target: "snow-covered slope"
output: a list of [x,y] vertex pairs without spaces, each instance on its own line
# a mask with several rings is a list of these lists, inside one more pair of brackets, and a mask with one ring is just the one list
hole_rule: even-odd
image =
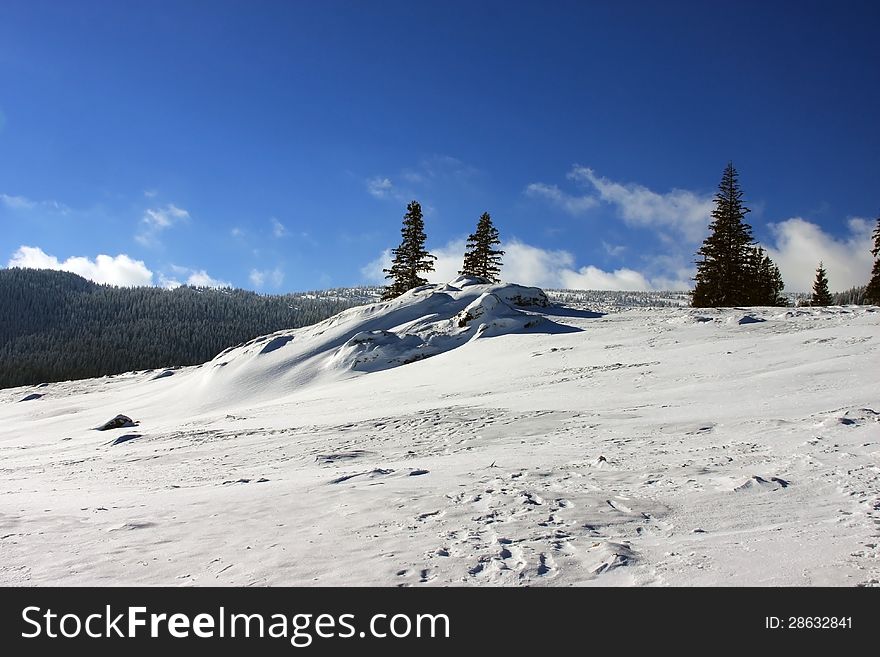
[[547,307],[548,299],[541,289],[506,284],[490,285],[481,279],[460,277],[448,284],[418,287],[393,300],[350,309],[313,326],[274,333],[226,350],[204,366],[196,381],[187,383],[187,388],[198,397],[200,403],[215,407],[248,398],[259,398],[289,392],[307,384],[337,381],[365,372],[376,372],[435,356],[482,338],[529,331],[559,332],[571,329],[524,310]]
[[[313,327],[274,334],[224,352],[204,366],[0,391],[0,584],[48,584],[709,585],[867,585],[880,583],[880,310],[872,306],[817,309],[631,309],[604,316],[584,307],[546,306],[541,291],[460,279],[445,286],[426,286],[390,302],[353,309]],[[114,428],[95,430],[122,413]]]

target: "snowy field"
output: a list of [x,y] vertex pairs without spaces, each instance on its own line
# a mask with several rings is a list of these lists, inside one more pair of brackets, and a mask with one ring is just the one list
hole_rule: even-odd
[[[354,308],[313,327],[283,332],[228,350],[202,366],[0,391],[0,585],[621,585],[879,585],[880,562],[880,308],[870,307],[724,309],[638,308],[602,315],[586,305],[549,306],[540,290],[510,286],[487,287],[462,279],[445,286],[417,289],[392,302]],[[118,413],[133,419],[133,426],[95,430]]]

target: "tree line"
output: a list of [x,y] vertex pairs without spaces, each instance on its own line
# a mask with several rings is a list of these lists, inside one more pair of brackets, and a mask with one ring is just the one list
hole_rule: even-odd
[[[737,172],[732,163],[727,164],[714,199],[714,207],[708,235],[697,253],[695,285],[691,298],[693,307],[762,306],[787,306],[787,299],[782,296],[784,285],[778,268],[764,251],[753,239],[751,226],[744,219],[749,210],[744,204]],[[871,252],[875,259],[871,279],[860,296],[856,288],[850,291],[849,299],[859,298],[859,302],[880,303],[880,217],[878,217]],[[838,302],[829,291],[827,273],[821,260],[816,270],[810,305],[827,306]]]
[[[697,253],[695,285],[690,297],[692,307],[771,306],[787,306],[790,300],[783,295],[784,283],[779,269],[764,249],[755,242],[750,224],[744,219],[750,210],[744,203],[737,172],[732,163],[727,163],[716,194],[707,236]],[[390,300],[429,281],[421,275],[434,271],[435,256],[425,250],[426,236],[421,206],[415,199],[408,204],[401,231],[401,244],[394,249],[391,267],[383,270],[390,282],[384,289],[382,300]],[[488,213],[484,212],[479,219],[475,232],[468,237],[460,274],[480,277],[491,283],[499,282],[504,251],[494,248],[500,244],[499,232]],[[833,295],[829,292],[827,273],[822,262],[818,264],[810,304],[816,306],[826,306],[838,303],[880,303],[880,217],[878,217],[871,252],[875,260],[871,277],[866,286]]]
[[204,363],[229,346],[278,330],[313,324],[371,299],[355,296],[346,299],[341,290],[270,296],[242,290],[182,287],[172,290],[153,287],[122,288],[93,283],[77,275],[59,271],[12,268],[0,270],[0,388],[106,375],[130,371]]

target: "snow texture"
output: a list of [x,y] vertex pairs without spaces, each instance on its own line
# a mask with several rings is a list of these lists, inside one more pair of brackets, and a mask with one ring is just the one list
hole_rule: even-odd
[[19,404],[34,388],[0,389],[0,584],[11,585],[759,585],[877,585],[880,581],[880,311],[876,307],[691,309],[642,307],[602,314],[580,305],[549,306],[542,291],[460,278],[447,285],[420,287],[395,300],[352,309],[317,325],[273,334],[230,349],[203,366],[48,384],[39,388],[40,399]]

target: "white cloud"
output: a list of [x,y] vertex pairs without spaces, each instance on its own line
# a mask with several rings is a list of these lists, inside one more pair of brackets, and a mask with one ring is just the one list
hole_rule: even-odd
[[385,249],[377,258],[364,265],[360,270],[363,280],[376,284],[381,284],[385,283],[385,275],[382,269],[389,269],[392,263],[391,249]]
[[158,191],[156,190],[143,190],[143,195],[148,198],[154,198],[158,195]]
[[[427,190],[440,186],[459,190],[471,187],[475,178],[481,173],[478,169],[452,156],[436,154],[421,159],[416,166],[402,169],[395,174],[393,179],[385,175],[372,176],[365,181],[367,192],[377,199],[387,199],[402,203],[425,196]],[[423,203],[423,210],[427,217],[432,209],[428,203]],[[401,180],[405,182],[403,186],[396,184]]]
[[[618,290],[683,289],[687,287],[669,288],[666,279],[650,279],[635,270],[623,268],[608,272],[593,266],[576,267],[574,256],[568,251],[543,249],[514,239],[501,245],[505,253],[503,257],[502,279],[507,282],[551,288]],[[465,245],[465,240],[454,240],[442,247],[429,249],[436,256],[435,271],[426,276],[431,282],[443,282],[453,280],[461,266]],[[386,249],[381,255],[361,269],[362,277],[371,283],[382,284],[386,282],[382,270],[391,267],[391,249]]]
[[604,241],[602,241],[602,246],[605,251],[609,256],[616,257],[622,255],[626,251],[627,247],[624,245],[614,245]]
[[214,288],[225,287],[231,287],[230,283],[211,277],[204,269],[192,271],[187,279],[187,284],[192,286],[201,287],[210,287]]
[[64,204],[54,200],[46,200],[36,201],[20,195],[8,195],[0,192],[0,204],[9,209],[18,211],[39,209],[64,215],[70,213],[70,208]]
[[674,229],[691,242],[698,242],[704,237],[713,205],[713,197],[681,189],[673,189],[665,193],[658,193],[640,184],[615,182],[595,174],[594,170],[576,164],[566,177],[587,187],[589,192],[581,195],[574,195],[563,191],[558,186],[541,183],[532,183],[525,188],[525,193],[531,197],[543,197],[572,215],[582,214],[601,203],[613,205],[624,223],[630,226],[651,227],[657,229]]
[[[58,270],[72,272],[95,282],[127,287],[140,286],[149,286],[154,284],[154,273],[140,260],[135,260],[124,253],[114,256],[99,254],[94,260],[80,256],[75,256],[62,261],[39,248],[23,245],[13,255],[6,266],[11,267]],[[184,284],[201,287],[231,287],[230,283],[213,278],[203,269],[192,269],[171,264],[169,268],[173,275],[158,274],[158,286],[174,288]]]
[[151,246],[157,244],[159,234],[179,221],[188,219],[190,217],[189,212],[172,204],[168,204],[162,208],[154,208],[145,210],[144,214],[140,222],[140,231],[134,236],[138,242],[146,246]]
[[842,291],[854,286],[864,285],[868,282],[873,262],[870,252],[873,223],[861,218],[852,218],[847,222],[848,234],[838,239],[826,233],[820,226],[797,217],[771,225],[775,243],[763,245],[779,268],[787,291],[806,292],[811,290],[817,267],[821,259],[825,267],[831,291]]
[[239,227],[235,227],[231,229],[230,233],[233,237],[238,238],[243,236],[244,235],[244,231],[240,228]]
[[367,189],[368,193],[376,198],[383,199],[391,197],[394,191],[394,186],[391,180],[386,177],[380,177],[376,176],[367,180]]
[[283,237],[288,234],[285,226],[277,218],[273,217],[270,219],[272,226],[272,230],[274,237],[279,238]]
[[124,254],[112,256],[102,254],[91,260],[85,257],[72,257],[62,262],[37,247],[21,246],[13,255],[6,266],[13,267],[60,270],[75,273],[95,282],[121,286],[153,285],[153,273],[148,269],[143,261],[135,260]]
[[570,179],[591,185],[596,191],[602,201],[616,206],[625,223],[629,225],[670,227],[678,230],[691,241],[698,241],[704,237],[713,207],[713,197],[709,195],[700,195],[688,190],[675,189],[663,194],[655,192],[644,186],[633,183],[622,184],[596,175],[592,169],[576,165],[568,175]]
[[598,205],[599,201],[595,197],[587,195],[579,196],[572,195],[562,191],[558,186],[541,183],[532,183],[526,187],[525,192],[528,196],[544,198],[550,201],[572,215],[579,215]]
[[561,287],[570,289],[610,290],[645,291],[654,289],[650,282],[640,273],[631,269],[623,268],[608,272],[591,265],[581,268],[576,272],[565,270],[561,272],[562,280]]
[[30,209],[35,207],[36,203],[22,196],[16,196],[4,194],[0,194],[0,201],[2,201],[4,205],[12,209]]
[[249,279],[252,285],[257,289],[261,289],[268,284],[277,289],[282,285],[284,278],[284,274],[282,270],[277,268],[270,270],[269,269],[263,270],[252,269],[249,275]]
[[178,287],[185,284],[190,286],[199,287],[209,287],[213,288],[232,287],[230,283],[212,277],[203,269],[194,269],[187,267],[171,264],[168,268],[173,274],[173,276],[161,274],[159,278],[159,285],[171,289]]

